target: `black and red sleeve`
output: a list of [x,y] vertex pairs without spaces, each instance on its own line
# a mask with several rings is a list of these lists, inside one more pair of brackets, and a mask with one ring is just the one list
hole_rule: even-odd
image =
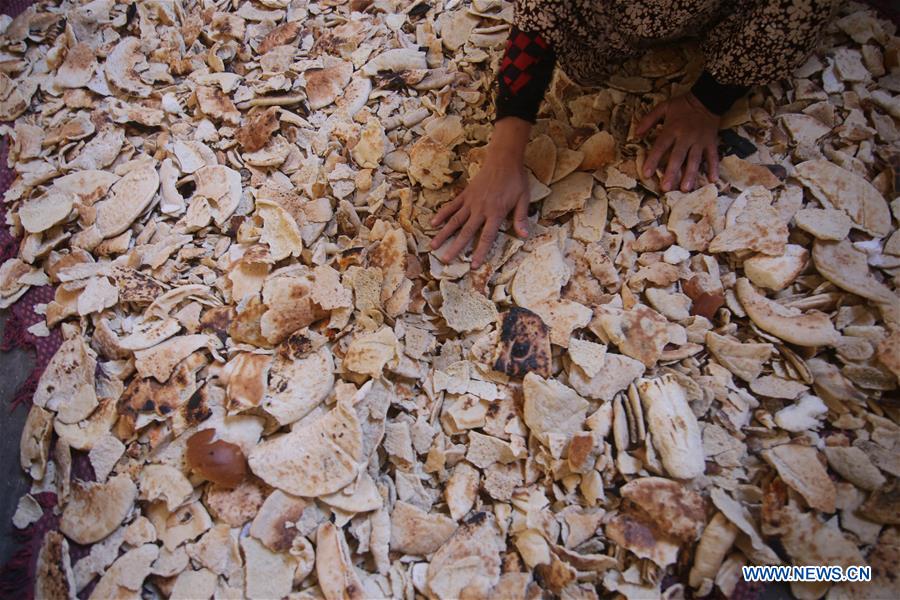
[[498,92],[496,104],[496,120],[511,116],[517,117],[533,123],[536,119],[539,108],[552,77],[556,59],[555,54],[546,40],[538,34],[521,31],[517,27],[513,27],[507,42],[505,54],[501,63],[498,75]]

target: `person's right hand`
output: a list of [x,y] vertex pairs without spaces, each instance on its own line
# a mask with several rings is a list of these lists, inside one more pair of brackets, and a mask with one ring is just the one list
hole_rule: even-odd
[[471,268],[477,269],[484,263],[503,221],[510,212],[514,212],[513,225],[515,233],[521,237],[527,237],[528,211],[530,197],[528,180],[524,162],[524,151],[531,127],[530,123],[516,118],[507,118],[497,122],[484,163],[481,168],[462,193],[442,207],[430,222],[434,227],[444,225],[431,241],[431,249],[438,249],[455,233],[456,237],[439,258],[446,263],[454,260],[467,245],[480,233],[471,262]]
[[451,262],[481,230],[481,234],[471,260],[471,266],[474,270],[481,266],[488,254],[504,219],[513,210],[514,228],[518,236],[527,237],[527,218],[529,201],[528,182],[524,165],[518,161],[487,160],[463,192],[453,200],[444,205],[431,221],[433,226],[444,225],[431,242],[432,249],[437,249],[456,232],[456,237],[440,258],[444,262]]

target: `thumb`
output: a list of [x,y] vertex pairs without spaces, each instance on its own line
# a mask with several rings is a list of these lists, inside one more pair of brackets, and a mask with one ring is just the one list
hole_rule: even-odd
[[638,137],[642,137],[655,125],[662,120],[665,114],[666,106],[666,102],[664,101],[655,106],[650,112],[641,119],[635,131],[635,135]]
[[515,233],[520,237],[525,238],[528,236],[528,212],[530,201],[529,203],[530,198],[526,195],[522,195],[518,201],[515,207],[513,216]]

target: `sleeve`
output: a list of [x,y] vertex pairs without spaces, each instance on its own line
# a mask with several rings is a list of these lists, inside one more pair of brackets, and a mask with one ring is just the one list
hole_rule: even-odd
[[[749,0],[735,3],[736,9],[707,32],[701,41],[707,67],[694,93],[711,110],[718,108],[727,100],[729,106],[751,86],[769,83],[789,75],[792,69],[799,65],[814,48],[821,32],[831,19],[838,4],[837,0]],[[707,105],[703,98],[715,105]]]
[[749,89],[749,86],[722,84],[717,81],[706,69],[690,89],[693,94],[711,113],[720,116],[724,115],[737,100],[746,94]]
[[496,102],[496,120],[511,116],[518,117],[530,122],[535,122],[540,105],[551,80],[556,60],[555,54],[546,40],[539,34],[522,31],[514,26],[511,30],[497,78],[498,90]]

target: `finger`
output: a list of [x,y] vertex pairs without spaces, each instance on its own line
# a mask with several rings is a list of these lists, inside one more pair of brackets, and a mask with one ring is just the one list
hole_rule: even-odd
[[667,192],[675,188],[679,180],[679,175],[685,162],[686,157],[690,147],[687,143],[678,143],[671,150],[668,158],[665,171],[662,182],[662,189]]
[[466,246],[476,235],[483,222],[483,218],[479,215],[472,215],[465,224],[458,234],[453,242],[444,254],[443,262],[450,262],[458,256]]
[[656,170],[662,158],[675,141],[673,137],[664,132],[654,143],[648,156],[644,164],[643,171],[644,177],[650,178]]
[[704,151],[707,168],[707,173],[708,177],[711,182],[717,182],[719,177],[718,170],[719,158],[718,149],[715,144],[710,144]]
[[681,191],[687,193],[694,189],[701,162],[703,157],[704,149],[699,146],[692,146],[688,154],[687,165],[681,183]]
[[653,126],[663,119],[666,107],[666,102],[661,102],[642,118],[635,131],[635,135],[642,138]]
[[431,220],[431,226],[437,226],[441,224],[463,204],[464,200],[464,193],[462,193],[451,201],[445,204],[435,215]]
[[513,224],[516,235],[526,239],[528,235],[528,213],[530,200],[527,196],[523,195],[516,204],[513,217]]
[[469,211],[467,207],[463,206],[455,213],[450,217],[447,223],[432,240],[431,245],[432,249],[436,249],[443,245],[445,241],[465,223],[469,216]]
[[489,219],[483,224],[480,238],[477,246],[472,258],[472,268],[477,269],[483,264],[488,255],[497,236],[502,220],[494,219]]

